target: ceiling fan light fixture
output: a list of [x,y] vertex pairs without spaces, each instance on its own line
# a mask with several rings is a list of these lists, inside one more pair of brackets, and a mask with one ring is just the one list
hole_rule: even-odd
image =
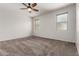
[[30,8],[28,8],[28,11],[31,12],[33,10]]

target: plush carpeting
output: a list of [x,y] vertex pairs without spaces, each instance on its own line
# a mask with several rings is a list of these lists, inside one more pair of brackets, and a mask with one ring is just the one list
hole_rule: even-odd
[[43,38],[34,36],[32,36],[27,38],[13,39],[15,40],[1,41],[0,44],[0,55],[3,56],[77,56],[78,54],[77,55],[77,50],[75,45],[76,44],[67,42],[56,40]]

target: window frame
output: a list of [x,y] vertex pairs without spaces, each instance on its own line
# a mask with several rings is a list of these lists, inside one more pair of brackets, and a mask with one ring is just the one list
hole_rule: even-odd
[[[56,14],[56,31],[68,31],[68,17],[69,13],[67,12],[62,13]],[[64,14],[67,14],[67,23],[66,21],[67,25],[67,30],[58,30],[58,23],[60,22],[57,22],[57,16],[62,15]],[[61,21],[60,23],[62,23]]]
[[34,29],[35,33],[38,29],[39,32],[40,26],[40,22],[38,25],[38,21],[40,21],[40,19],[39,18],[35,18],[34,21]]

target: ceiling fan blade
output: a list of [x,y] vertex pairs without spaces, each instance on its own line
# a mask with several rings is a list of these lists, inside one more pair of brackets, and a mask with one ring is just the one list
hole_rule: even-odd
[[28,9],[26,8],[19,8],[23,10]]
[[32,7],[34,7],[38,4],[36,3],[34,3],[33,2]]
[[31,9],[38,12],[40,10],[34,9],[33,8]]
[[22,3],[23,5],[27,7],[28,6],[24,3]]

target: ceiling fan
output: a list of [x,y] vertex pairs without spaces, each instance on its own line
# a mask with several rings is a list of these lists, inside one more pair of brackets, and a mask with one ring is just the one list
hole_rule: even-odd
[[26,8],[21,8],[22,10],[26,10],[27,9],[29,12],[30,13],[33,11],[31,10],[38,12],[40,10],[36,9],[35,10],[35,6],[37,6],[37,3],[26,3],[28,4],[22,3],[22,6],[23,4]]

